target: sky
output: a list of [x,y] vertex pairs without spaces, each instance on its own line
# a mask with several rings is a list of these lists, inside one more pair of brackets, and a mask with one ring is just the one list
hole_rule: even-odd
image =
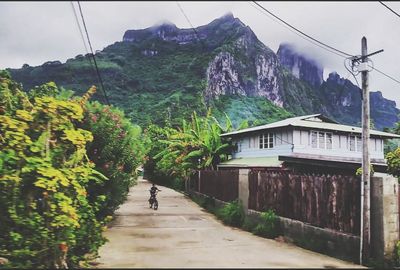
[[[367,39],[369,53],[383,49],[385,51],[371,57],[374,67],[400,81],[400,35],[400,19],[378,2],[335,2],[331,1],[309,2],[257,1],[262,5],[279,17],[309,35],[329,45],[352,55],[361,55],[361,39],[364,35]],[[58,60],[62,62],[77,55],[86,53],[84,45],[74,14],[72,4],[77,10],[77,2],[0,2],[0,68],[19,68],[26,63],[32,66],[40,65],[47,61]],[[355,83],[355,80],[344,67],[344,59],[313,44],[296,34],[281,23],[262,12],[251,2],[231,2],[203,1],[189,2],[183,1],[179,3],[194,27],[204,25],[229,12],[249,26],[264,44],[276,52],[280,43],[287,42],[294,44],[300,51],[321,63],[324,68],[325,79],[332,70]],[[104,1],[100,2],[80,2],[84,14],[92,45],[94,50],[99,50],[122,39],[124,32],[129,29],[143,29],[164,21],[170,21],[180,28],[190,28],[190,25],[180,10],[176,1],[151,2]],[[370,91],[381,91],[384,97],[396,101],[397,107],[400,108],[400,84],[382,75],[376,71],[371,71],[369,75]],[[383,2],[397,12],[400,13],[400,2]],[[361,85],[361,75],[357,75],[357,80]]]

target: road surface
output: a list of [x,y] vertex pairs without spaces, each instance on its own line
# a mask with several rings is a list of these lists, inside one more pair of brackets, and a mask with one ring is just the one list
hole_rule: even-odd
[[309,251],[293,245],[259,237],[242,230],[223,225],[214,215],[210,214],[182,194],[166,187],[158,187],[163,190],[158,194],[159,207],[157,211],[150,209],[148,203],[150,184],[147,180],[140,178],[137,185],[131,188],[127,200],[116,212],[116,217],[104,235],[109,241],[99,249],[99,257],[96,261],[100,268],[237,268],[269,268],[359,268],[360,266],[324,255]]

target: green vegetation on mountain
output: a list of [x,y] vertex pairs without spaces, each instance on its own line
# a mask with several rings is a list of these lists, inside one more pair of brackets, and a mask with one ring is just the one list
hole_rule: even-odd
[[[319,86],[313,86],[293,75],[290,71],[280,64],[277,55],[270,49],[257,39],[254,33],[238,19],[229,14],[208,24],[196,28],[196,33],[191,29],[180,29],[172,24],[164,24],[140,30],[130,30],[125,33],[123,41],[117,42],[96,53],[97,61],[110,102],[124,111],[126,116],[143,128],[151,124],[179,126],[183,119],[189,120],[193,110],[204,117],[210,106],[219,120],[223,121],[224,112],[230,116],[235,125],[246,119],[252,125],[279,120],[288,116],[321,113],[342,123],[358,125],[360,121],[360,99],[357,88],[348,81],[344,87],[341,80],[333,77]],[[48,62],[36,67],[25,65],[20,69],[9,69],[14,79],[23,84],[25,89],[31,89],[50,80],[65,88],[74,90],[77,94],[83,94],[82,89],[86,89],[94,84],[99,85],[93,66],[88,56],[79,55],[62,63],[58,61]],[[379,92],[371,93],[371,114],[376,128],[392,127],[398,120],[398,110],[394,102],[384,99]],[[103,93],[100,88],[93,98],[104,103]],[[210,66],[214,67],[214,74],[210,74]],[[206,98],[206,93],[213,99]]]

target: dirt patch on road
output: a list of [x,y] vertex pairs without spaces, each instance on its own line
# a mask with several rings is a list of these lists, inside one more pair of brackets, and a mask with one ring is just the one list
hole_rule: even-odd
[[136,247],[134,250],[134,251],[139,252],[150,252],[157,251],[161,250],[159,248],[151,247]]
[[129,236],[132,236],[138,238],[142,238],[149,239],[153,238],[162,239],[170,238],[171,236],[167,234],[150,234],[142,233],[138,233],[134,232],[136,233],[130,233]]

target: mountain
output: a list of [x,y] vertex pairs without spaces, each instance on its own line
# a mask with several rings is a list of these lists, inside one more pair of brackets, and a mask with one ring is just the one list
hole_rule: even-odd
[[292,73],[296,78],[307,82],[314,87],[319,87],[323,82],[323,67],[319,63],[312,59],[307,58],[303,55],[297,52],[292,44],[283,43],[279,47],[277,53],[280,63]]
[[[162,125],[166,123],[180,124],[182,118],[188,118],[193,110],[205,115],[208,107],[212,107],[215,114],[222,119],[225,111],[232,119],[236,126],[245,118],[251,124],[262,124],[278,120],[293,115],[320,113],[346,124],[359,124],[360,116],[357,110],[361,111],[359,89],[350,82],[332,74],[325,82],[322,77],[323,68],[318,62],[297,52],[294,46],[287,44],[282,44],[276,53],[260,41],[251,29],[230,13],[206,25],[191,29],[181,29],[169,22],[138,30],[129,30],[124,33],[122,40],[111,45],[96,53],[97,62],[111,103],[122,108],[133,121],[143,126],[153,123]],[[48,81],[53,81],[66,88],[82,93],[97,80],[88,56],[79,55],[62,63],[58,61],[48,62],[36,67],[25,65],[20,69],[8,69],[14,79],[22,83],[26,90]],[[392,127],[398,120],[398,110],[395,103],[384,98],[378,93],[371,93],[371,115],[377,128]],[[95,98],[102,99],[100,90]]]

